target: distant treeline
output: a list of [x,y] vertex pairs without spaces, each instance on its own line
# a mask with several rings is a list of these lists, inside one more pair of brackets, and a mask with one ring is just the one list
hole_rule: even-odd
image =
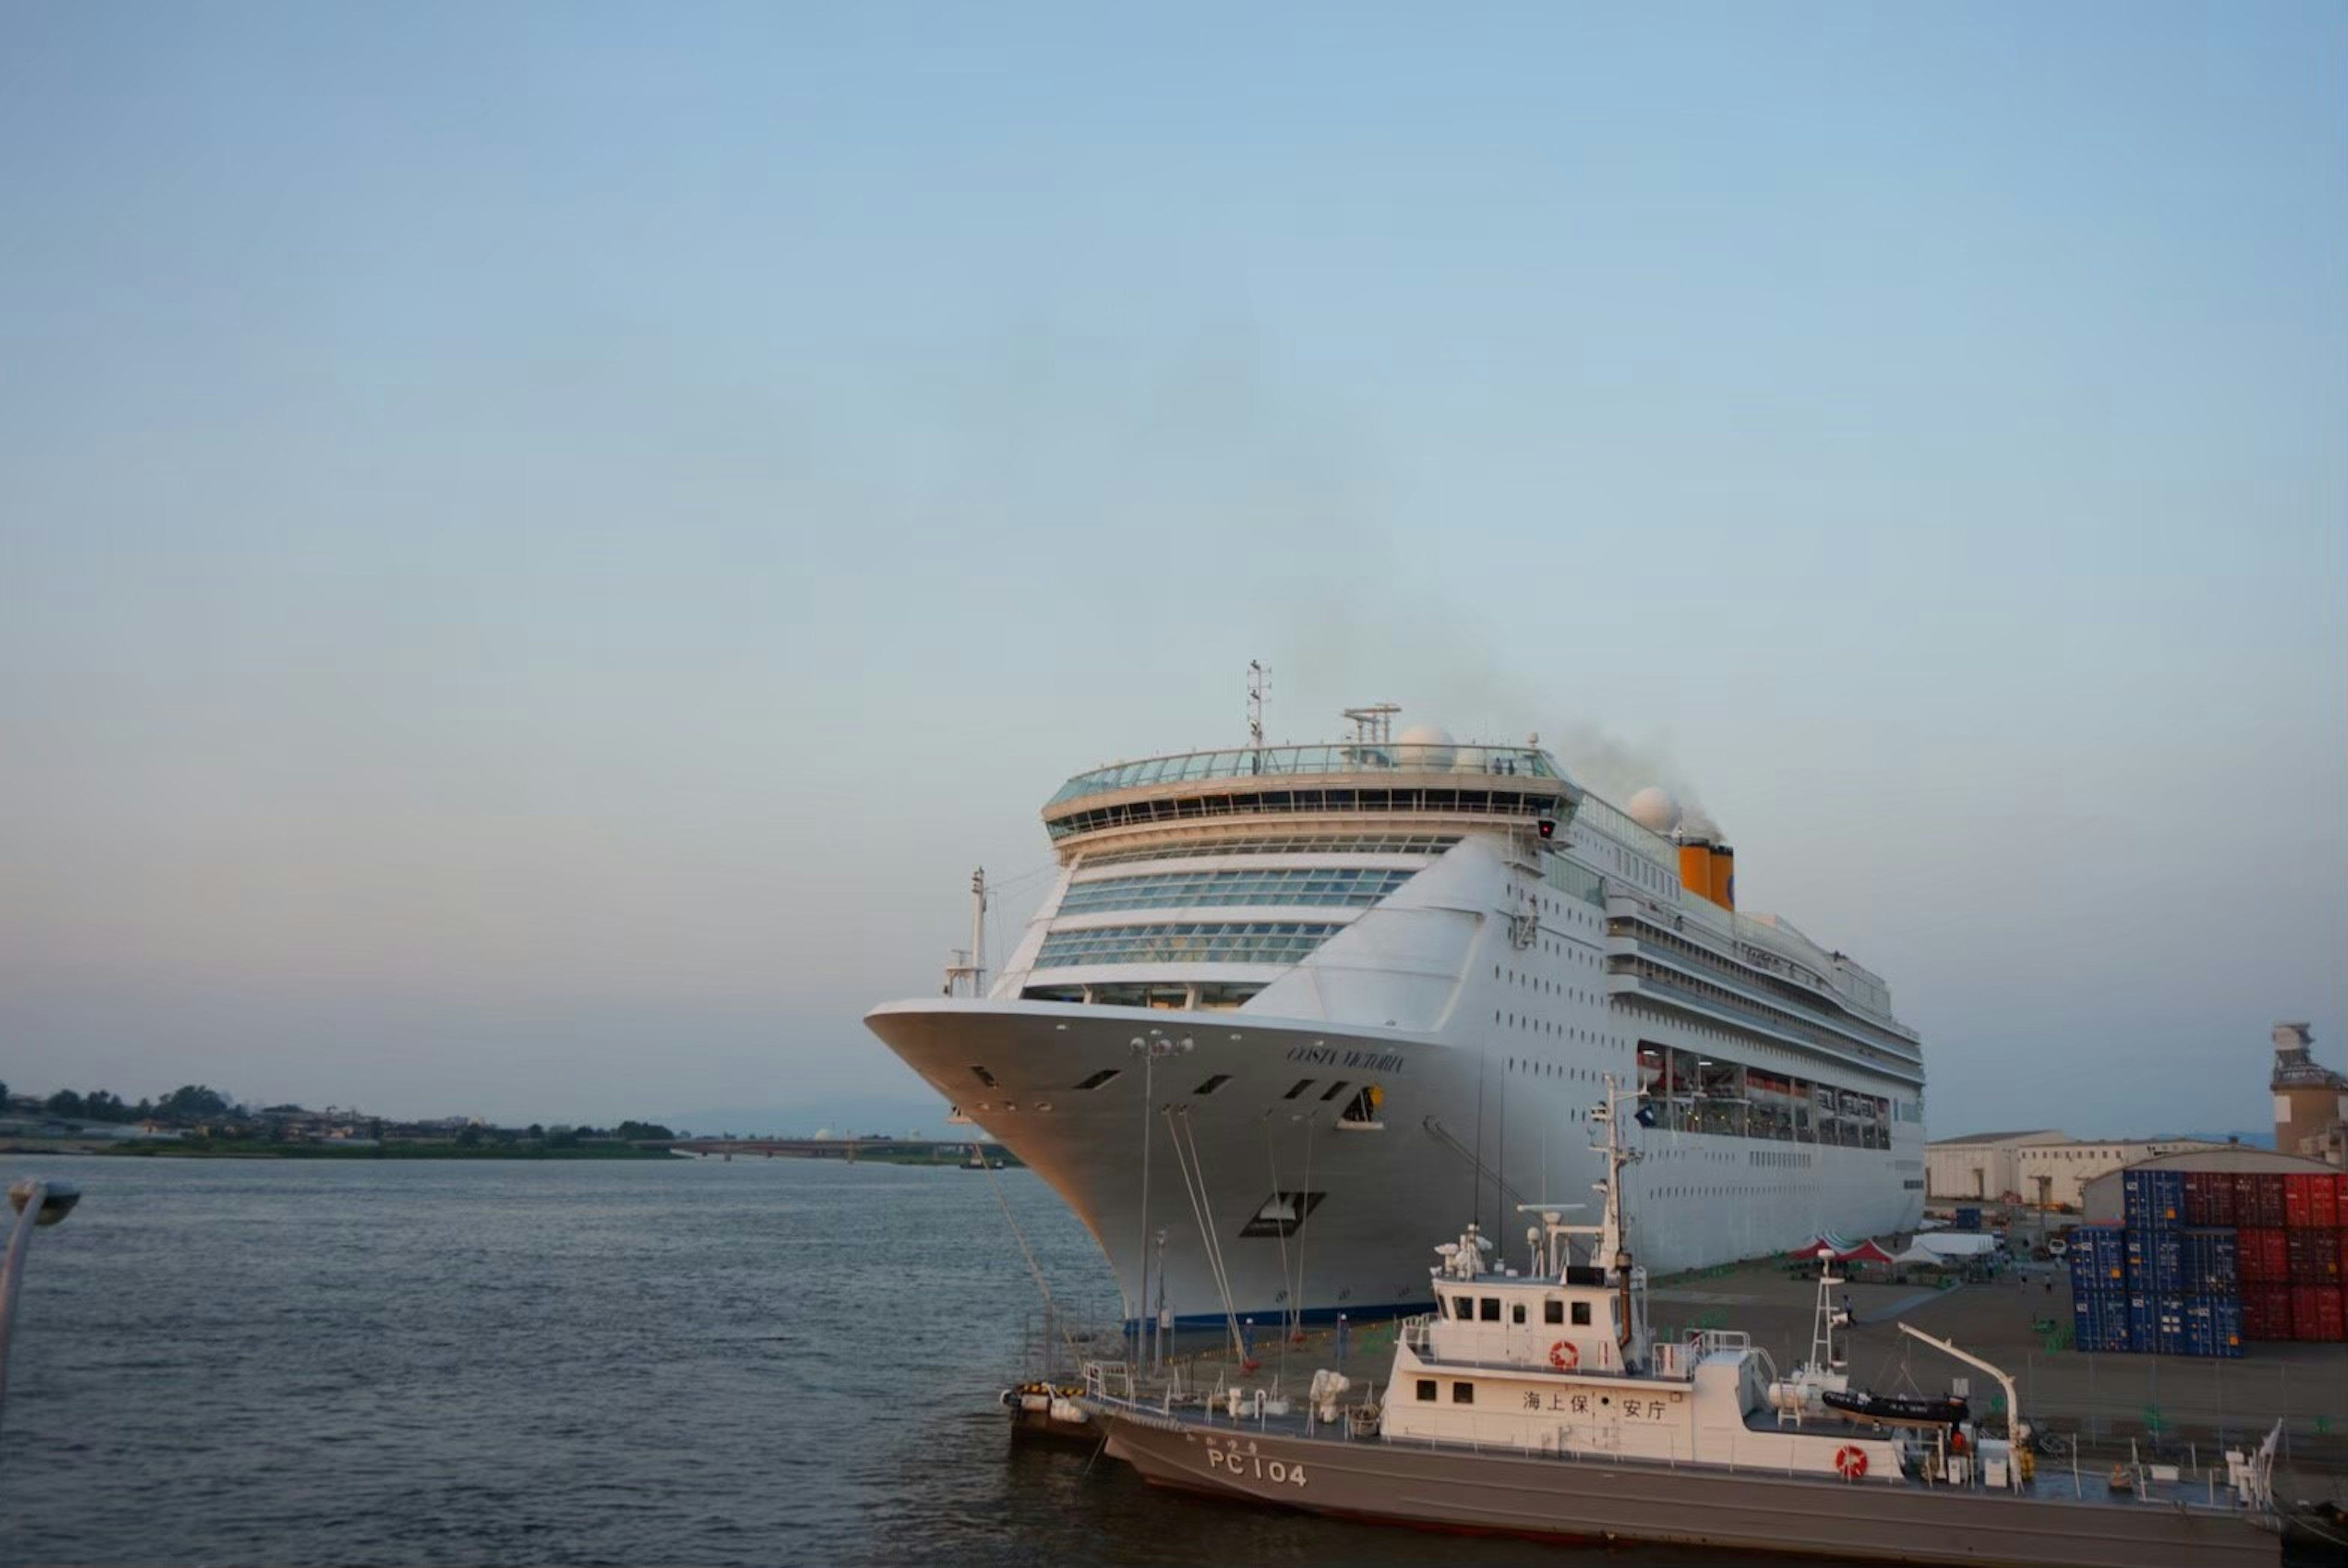
[[[220,1119],[232,1114],[236,1108],[221,1093],[201,1084],[184,1085],[156,1100],[142,1098],[134,1104],[106,1090],[93,1090],[84,1094],[65,1089],[49,1095],[42,1107],[49,1115],[91,1122],[124,1123],[150,1120],[178,1123]],[[11,1093],[5,1082],[0,1082],[0,1108],[5,1105]]]
[[[190,1083],[155,1099],[143,1098],[133,1103],[107,1090],[57,1091],[40,1102],[43,1112],[62,1121],[105,1123],[154,1122],[178,1128],[211,1128],[217,1138],[284,1140],[288,1125],[330,1122],[369,1138],[402,1137],[439,1139],[465,1148],[536,1144],[551,1149],[569,1149],[597,1141],[667,1142],[677,1136],[668,1126],[630,1119],[608,1130],[589,1126],[559,1126],[551,1131],[541,1123],[512,1128],[476,1123],[451,1130],[444,1123],[405,1123],[351,1112],[335,1112],[331,1118],[294,1104],[271,1105],[255,1112],[206,1085]],[[12,1091],[0,1081],[0,1112],[6,1108]]]

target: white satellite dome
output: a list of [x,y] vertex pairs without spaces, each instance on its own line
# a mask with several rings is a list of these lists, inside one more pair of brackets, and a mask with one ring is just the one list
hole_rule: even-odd
[[1441,726],[1433,724],[1416,724],[1406,729],[1396,738],[1397,762],[1399,766],[1430,769],[1449,769],[1453,764],[1457,751],[1454,737]]
[[1683,809],[1673,796],[1661,786],[1650,785],[1635,793],[1627,803],[1628,815],[1641,825],[1656,834],[1668,835],[1681,825]]

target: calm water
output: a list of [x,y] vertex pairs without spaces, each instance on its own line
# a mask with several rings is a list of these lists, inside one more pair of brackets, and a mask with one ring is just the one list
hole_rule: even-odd
[[[985,1175],[807,1162],[310,1163],[17,1160],[7,1172],[65,1175],[84,1188],[81,1208],[34,1243],[0,1446],[0,1563],[777,1563],[1449,1564],[1556,1563],[1560,1550],[1534,1543],[1423,1535],[1157,1493],[1111,1461],[1010,1444],[994,1397],[1016,1361],[1025,1317],[1039,1300]],[[1087,1237],[1031,1174],[996,1176],[1061,1296],[1107,1308],[1114,1290]],[[1650,1566],[1684,1560],[1645,1551],[1627,1556]]]

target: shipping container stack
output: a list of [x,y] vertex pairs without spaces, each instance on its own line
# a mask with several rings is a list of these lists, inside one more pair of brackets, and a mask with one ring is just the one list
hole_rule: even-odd
[[2326,1173],[2238,1173],[2228,1179],[2237,1227],[2243,1338],[2266,1341],[2296,1340],[2339,1342],[2348,1339],[2348,1300],[2343,1300],[2343,1221],[2348,1221],[2348,1175]]
[[2214,1358],[2240,1357],[2245,1336],[2245,1306],[2237,1291],[2242,1267],[2232,1217],[2233,1189],[2230,1176],[2154,1170],[2123,1172],[2124,1225],[2081,1226],[2073,1233],[2071,1254],[2075,1344],[2080,1350],[2154,1353]]
[[2081,1350],[2153,1352],[2203,1357],[2235,1357],[2247,1341],[2348,1341],[2348,1173],[2199,1173],[2152,1170],[2123,1172],[2124,1225],[2079,1227],[2071,1250],[2075,1342]]

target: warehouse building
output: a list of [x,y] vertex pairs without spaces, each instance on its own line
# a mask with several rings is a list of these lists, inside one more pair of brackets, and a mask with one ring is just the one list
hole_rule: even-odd
[[2227,1151],[2234,1145],[2187,1139],[2121,1140],[2082,1140],[2053,1129],[1976,1134],[1931,1143],[1927,1148],[1927,1197],[1952,1201],[2018,1202],[2048,1208],[2078,1208],[2088,1182],[2141,1162],[2178,1153]]

